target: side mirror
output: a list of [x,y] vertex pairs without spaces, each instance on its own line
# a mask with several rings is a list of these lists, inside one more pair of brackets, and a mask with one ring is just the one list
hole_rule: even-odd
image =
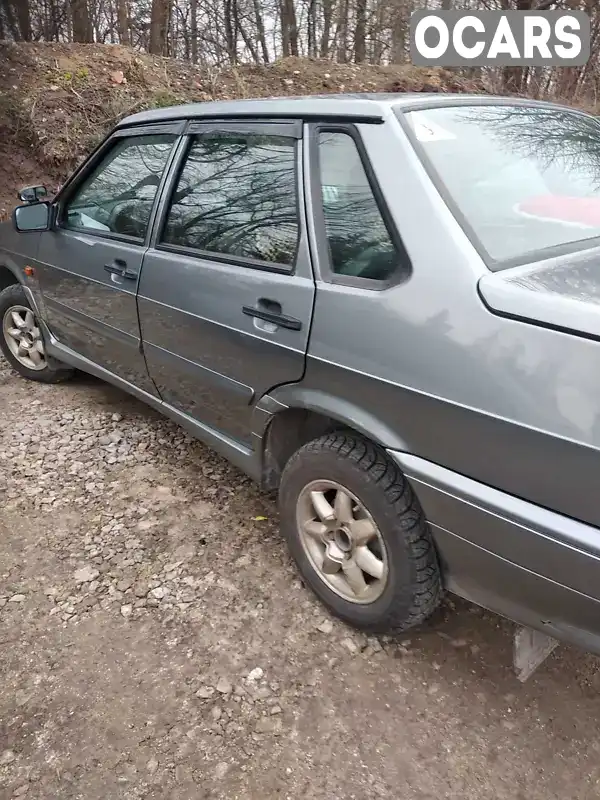
[[46,202],[18,206],[13,213],[13,220],[16,230],[20,232],[45,231],[50,229],[52,220],[51,207],[50,203]]
[[18,196],[20,200],[26,203],[35,203],[40,201],[48,195],[48,192],[46,187],[42,185],[38,186],[33,186],[24,188],[19,192]]

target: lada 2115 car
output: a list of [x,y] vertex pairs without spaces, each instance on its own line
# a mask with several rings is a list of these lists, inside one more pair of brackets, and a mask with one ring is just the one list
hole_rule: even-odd
[[26,379],[59,383],[79,368],[134,394],[188,429],[267,488],[278,491],[282,531],[303,577],[325,605],[347,622],[366,631],[398,631],[420,624],[436,609],[443,587],[535,630],[600,653],[600,126],[594,116],[549,104],[500,98],[406,94],[317,97],[207,103],[142,112],[124,119],[49,202],[42,186],[24,190],[12,221],[0,229],[0,345],[11,366]]

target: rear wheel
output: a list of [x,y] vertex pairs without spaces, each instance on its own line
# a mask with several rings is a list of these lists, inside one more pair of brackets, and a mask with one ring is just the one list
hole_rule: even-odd
[[422,623],[435,610],[441,595],[441,581],[436,555],[425,518],[408,482],[396,465],[375,445],[354,434],[338,432],[318,439],[304,446],[290,459],[283,472],[279,494],[282,528],[291,553],[307,583],[332,612],[353,626],[372,632],[402,631]]
[[0,314],[1,326],[0,347],[6,359],[19,374],[29,379],[47,383],[55,383],[67,380],[74,372],[47,356],[44,342],[38,321],[21,286],[17,284],[8,287],[0,293]]

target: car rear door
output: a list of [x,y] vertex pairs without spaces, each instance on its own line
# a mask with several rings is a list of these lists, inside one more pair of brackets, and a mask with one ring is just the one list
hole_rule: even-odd
[[160,221],[144,261],[138,292],[139,315],[148,370],[164,401],[196,420],[237,441],[250,443],[250,412],[255,401],[275,385],[301,380],[303,374],[315,291],[307,243],[302,186],[302,124],[255,122],[193,123],[161,205]]
[[156,395],[156,390],[149,378],[141,348],[136,299],[137,284],[157,199],[182,125],[178,123],[118,131],[65,187],[58,200],[57,225],[41,235],[37,267],[48,327],[61,344],[142,389]]

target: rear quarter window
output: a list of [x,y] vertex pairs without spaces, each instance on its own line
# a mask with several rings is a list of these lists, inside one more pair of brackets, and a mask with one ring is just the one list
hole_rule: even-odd
[[383,285],[392,279],[402,270],[406,273],[409,269],[408,260],[399,250],[394,241],[374,192],[354,137],[345,131],[321,131],[318,138],[321,197],[330,264],[333,274],[342,278],[375,281]]

